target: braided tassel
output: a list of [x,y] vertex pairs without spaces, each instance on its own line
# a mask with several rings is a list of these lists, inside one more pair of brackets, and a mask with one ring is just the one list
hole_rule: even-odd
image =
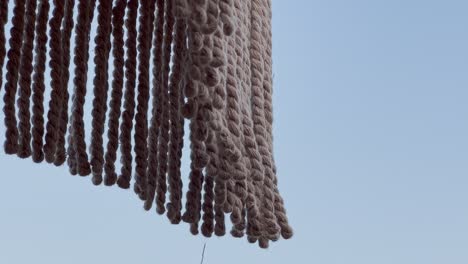
[[124,80],[124,32],[123,30],[125,11],[127,4],[125,0],[117,0],[112,12],[112,20],[113,50],[114,66],[110,107],[108,130],[108,137],[107,150],[105,155],[105,159],[104,172],[105,170],[104,184],[108,186],[114,185],[117,180],[117,175],[115,171],[115,164],[118,146],[119,128],[119,119],[121,114],[120,107],[121,109]]
[[33,92],[32,99],[33,104],[32,109],[32,160],[37,163],[42,162],[44,158],[43,149],[44,121],[43,114],[44,116],[44,90],[45,92],[44,76],[46,60],[46,46],[48,37],[47,34],[47,24],[49,9],[49,5],[48,0],[40,0],[39,4],[35,29],[35,58],[32,91]]
[[23,40],[24,17],[25,5],[24,1],[14,0],[15,6],[13,10],[12,25],[10,32],[11,36],[9,42],[11,48],[7,53],[7,59],[8,59],[6,67],[7,71],[6,78],[4,100],[4,105],[3,109],[5,116],[6,138],[4,148],[6,154],[13,154],[17,153],[18,141],[18,134],[15,105],[15,100],[17,89],[17,84],[19,72],[19,64],[21,53],[21,48]]
[[32,62],[33,58],[34,38],[34,30],[29,29],[34,28],[36,17],[36,0],[29,0],[26,5],[25,22],[25,26],[23,34],[23,43],[21,51],[21,60],[19,84],[19,97],[17,101],[17,104],[19,108],[19,114],[18,112],[19,120],[18,127],[19,135],[18,156],[21,158],[28,158],[31,154],[31,129],[30,116],[31,118],[30,109],[31,85],[31,75],[33,71],[33,67]]

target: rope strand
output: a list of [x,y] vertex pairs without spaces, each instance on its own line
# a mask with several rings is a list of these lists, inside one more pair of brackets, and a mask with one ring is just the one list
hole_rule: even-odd
[[156,6],[157,12],[154,26],[153,58],[153,83],[152,94],[153,98],[152,103],[152,115],[150,123],[148,142],[149,149],[147,175],[148,182],[147,189],[147,195],[144,207],[146,210],[150,210],[154,201],[155,197],[157,181],[158,159],[158,140],[160,129],[161,118],[162,110],[160,100],[161,102],[161,95],[162,91],[161,87],[162,67],[162,47],[164,35],[164,0],[156,0]]
[[12,25],[9,42],[10,48],[7,54],[6,78],[3,110],[5,115],[6,138],[4,148],[6,154],[13,154],[17,153],[18,141],[18,134],[15,105],[15,100],[17,89],[18,73],[20,64],[21,48],[23,40],[24,17],[25,7],[25,1],[14,0],[15,5],[13,10]]
[[32,157],[33,161],[37,163],[42,162],[44,158],[43,147],[44,123],[44,90],[45,92],[44,76],[46,61],[47,43],[48,39],[47,32],[47,25],[49,9],[49,5],[48,0],[40,0],[39,4],[35,29],[36,34],[35,39],[35,58],[32,90],[33,92],[32,100],[33,104],[32,109]]
[[178,154],[181,151],[179,142],[181,138],[180,131],[181,130],[179,121],[181,117],[180,108],[181,85],[183,76],[182,77],[183,72],[182,65],[184,57],[186,36],[186,23],[181,19],[176,19],[175,25],[173,65],[170,78],[169,93],[169,111],[170,135],[169,142],[168,165],[168,180],[170,196],[170,202],[167,206],[169,219],[173,222],[180,217],[180,212],[181,208],[179,205],[182,198],[182,190],[181,181],[178,177],[180,170]]
[[36,0],[29,0],[26,5],[25,22],[25,26],[23,36],[24,39],[21,51],[21,60],[19,84],[19,97],[17,101],[17,104],[19,108],[19,121],[18,125],[19,137],[18,156],[21,158],[28,158],[31,154],[31,130],[30,115],[31,79],[31,75],[33,71],[33,67],[32,62],[33,58],[34,38],[34,30],[29,29],[34,28],[36,17]]
[[167,156],[169,140],[169,107],[168,100],[169,102],[168,87],[168,78],[170,69],[171,47],[173,39],[173,35],[174,21],[172,1],[166,1],[165,10],[165,18],[164,35],[162,55],[163,57],[161,84],[160,85],[161,93],[160,102],[162,110],[160,129],[158,140],[158,163],[156,200],[157,212],[160,214],[164,213],[165,209],[165,203],[167,188],[166,176],[167,170]]
[[130,184],[132,169],[132,156],[131,151],[132,147],[131,140],[131,136],[133,125],[133,121],[135,109],[135,95],[136,75],[137,53],[136,43],[137,37],[136,23],[138,12],[138,0],[129,0],[127,7],[127,17],[125,23],[127,31],[127,39],[125,43],[127,50],[126,52],[127,58],[125,62],[125,76],[126,78],[124,100],[124,111],[122,114],[122,122],[120,128],[121,131],[120,136],[121,152],[122,156],[121,160],[122,164],[120,176],[117,181],[118,187],[126,189],[130,188]]
[[4,27],[8,20],[8,6],[9,0],[5,0],[0,3],[0,67],[0,75],[2,78],[0,78],[0,92],[2,88],[3,75],[3,70],[4,60],[6,53],[6,49],[5,45],[6,45],[5,31]]
[[107,100],[108,84],[107,77],[108,63],[111,28],[112,1],[104,0],[99,0],[98,11],[98,23],[97,34],[95,38],[95,42],[96,44],[94,61],[96,65],[95,70],[95,76],[93,81],[94,87],[94,95],[92,115],[92,132],[91,155],[91,165],[93,176],[92,180],[95,185],[101,185],[104,159],[103,137],[105,120],[107,108]]
[[[88,155],[86,151],[85,133],[84,126],[84,106],[86,94],[86,89],[88,65],[87,64],[89,56],[89,43],[85,40],[89,39],[89,31],[93,15],[95,0],[88,1],[84,0],[79,0],[78,9],[78,15],[76,31],[74,57],[75,71],[75,76],[73,81],[74,85],[74,93],[72,99],[72,109],[71,124],[69,130],[70,134],[68,151],[69,155],[68,163],[76,167],[76,172],[81,176],[87,176],[92,172],[88,160]],[[72,171],[74,171],[74,167],[70,167]]]
[[126,4],[127,4],[125,0],[118,0],[115,5],[112,12],[112,24],[113,46],[114,67],[112,85],[112,91],[111,96],[108,129],[108,138],[107,149],[105,157],[105,163],[104,167],[105,173],[104,183],[108,186],[114,185],[117,179],[117,175],[115,171],[115,164],[118,146],[119,128],[119,119],[121,114],[120,110],[122,101],[124,78],[124,33],[123,29]]
[[134,149],[136,166],[135,171],[135,177],[134,192],[143,200],[145,200],[146,194],[146,185],[147,179],[146,175],[147,165],[147,157],[148,153],[147,142],[148,127],[147,126],[147,117],[149,94],[149,73],[150,51],[150,46],[152,35],[149,31],[150,27],[150,5],[148,1],[141,0],[140,13],[140,26],[138,34],[138,57],[139,63],[138,68],[139,72],[138,77],[138,83],[137,87],[138,91],[137,100],[137,112],[135,116],[135,136],[134,134],[135,145]]
[[75,3],[75,0],[68,0],[66,3],[65,13],[63,21],[62,36],[63,62],[62,71],[62,84],[64,88],[63,98],[62,103],[60,115],[60,119],[59,132],[54,164],[58,166],[62,165],[66,159],[66,155],[65,140],[69,116],[68,112],[69,98],[68,86],[70,73],[69,71],[70,61],[70,42],[73,29],[74,25],[73,15],[73,11]]
[[62,101],[64,97],[64,89],[62,83],[63,51],[61,33],[61,26],[64,13],[64,1],[54,0],[54,8],[52,17],[49,23],[50,29],[50,36],[49,49],[50,60],[49,65],[51,69],[51,94],[49,104],[49,110],[47,116],[48,120],[46,126],[46,130],[44,150],[45,159],[48,163],[52,163],[55,159],[59,126]]

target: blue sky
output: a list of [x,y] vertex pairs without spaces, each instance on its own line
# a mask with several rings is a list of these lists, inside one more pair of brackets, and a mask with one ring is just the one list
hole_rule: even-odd
[[[135,196],[117,188],[94,187],[89,179],[70,177],[66,168],[34,164],[30,161],[0,154],[1,181],[0,191],[0,263],[199,263],[203,243],[207,243],[204,263],[270,263],[365,264],[468,264],[468,17],[466,13],[468,2],[451,0],[443,1],[324,0],[318,1],[295,0],[289,1],[273,0],[274,112],[275,155],[278,167],[279,184],[295,234],[292,240],[274,242],[267,251],[251,245],[243,239],[191,237],[186,225],[171,226],[165,218],[144,211]],[[2,122],[0,141],[4,140],[4,127]],[[184,174],[187,178],[188,163],[184,162]]]

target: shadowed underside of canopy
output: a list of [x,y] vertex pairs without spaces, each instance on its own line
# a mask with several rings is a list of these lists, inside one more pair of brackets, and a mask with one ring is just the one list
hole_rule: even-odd
[[[5,78],[0,80],[0,88],[4,88],[3,107],[6,128],[4,148],[5,153],[61,166],[66,163],[72,175],[91,176],[95,185],[119,186],[124,189],[132,187],[149,211],[154,204],[158,214],[166,214],[171,223],[189,222],[191,233],[222,236],[226,233],[225,216],[229,217],[232,224],[231,234],[235,237],[247,237],[248,241],[266,248],[269,242],[293,236],[279,191],[273,153],[271,0],[67,0],[18,0],[12,1],[2,0],[0,4],[0,66],[6,64]],[[184,207],[181,171],[180,172],[184,133],[190,133],[190,174]],[[97,21],[92,74],[88,72],[92,19]],[[90,140],[85,139],[84,103],[92,104]],[[6,43],[5,25],[9,18],[12,26]],[[46,66],[50,69],[49,83],[45,83]],[[86,87],[88,77],[93,77],[93,87]],[[51,94],[47,108],[45,104],[45,93]],[[88,93],[92,93],[92,102],[84,102]],[[184,131],[185,121],[189,121],[189,131]],[[116,165],[118,151],[121,158],[118,169]],[[109,67],[113,67],[112,74],[108,74]]]

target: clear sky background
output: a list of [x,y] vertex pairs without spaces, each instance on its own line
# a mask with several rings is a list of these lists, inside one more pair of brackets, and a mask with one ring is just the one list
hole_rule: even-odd
[[[92,185],[89,178],[70,177],[66,167],[55,167],[0,154],[0,263],[116,263],[199,263],[203,244],[207,243],[204,263],[234,263],[401,264],[468,264],[468,1],[388,0],[273,0],[275,152],[279,175],[279,187],[285,201],[291,223],[295,230],[294,239],[272,243],[268,250],[263,250],[240,239],[229,237],[207,239],[189,234],[187,225],[171,225],[166,218],[144,211],[139,200],[129,191]],[[188,163],[185,155],[184,178],[188,177]],[[0,141],[4,140],[4,123],[0,127]]]

